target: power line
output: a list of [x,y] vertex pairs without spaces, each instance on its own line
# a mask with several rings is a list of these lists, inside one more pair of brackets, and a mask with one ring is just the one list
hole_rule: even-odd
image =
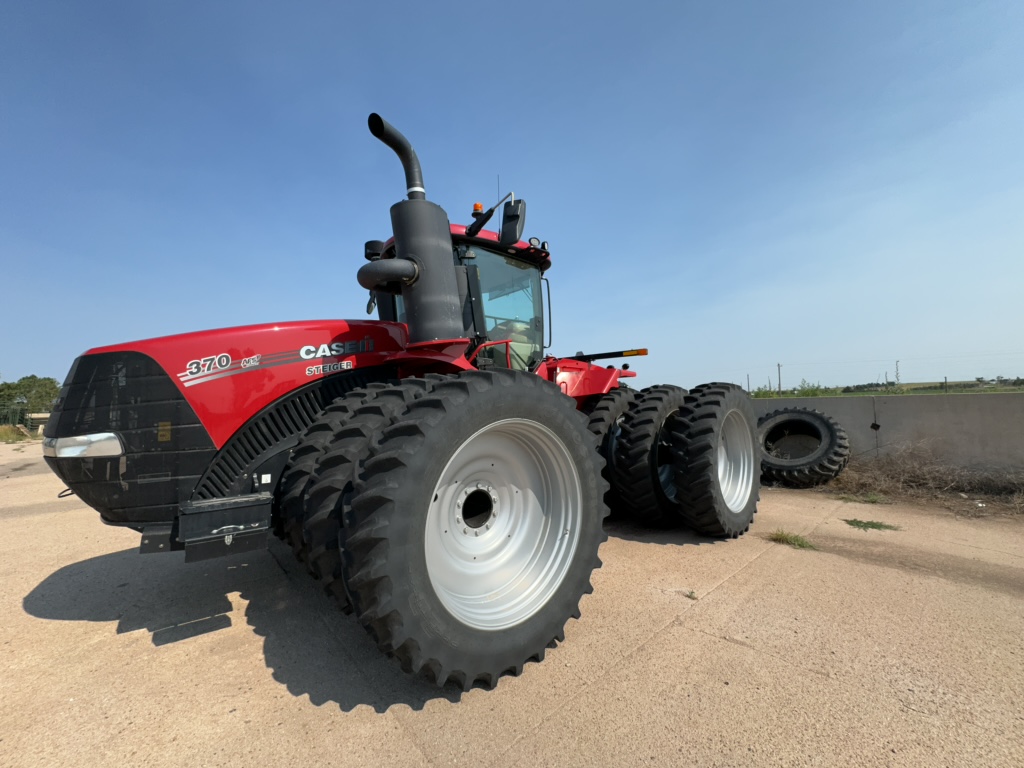
[[[1024,358],[1024,352],[1004,352],[1000,353],[987,353],[941,356],[899,357],[902,361],[962,360],[997,357],[1019,357]],[[788,362],[782,364],[789,367],[800,366],[849,365],[856,365],[874,363],[891,363],[896,357],[885,357],[885,358],[833,361]],[[765,362],[751,365],[751,367],[771,366],[772,363]]]

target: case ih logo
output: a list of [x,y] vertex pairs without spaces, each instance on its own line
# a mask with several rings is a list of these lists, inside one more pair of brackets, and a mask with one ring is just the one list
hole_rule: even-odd
[[373,352],[374,344],[371,338],[367,337],[363,339],[344,342],[334,342],[330,344],[306,345],[299,350],[299,354],[302,359],[307,360],[329,357],[334,357],[365,352]]
[[[344,342],[334,342],[330,344],[306,345],[299,350],[300,357],[305,360],[340,357],[340,356],[373,351],[373,340],[367,337],[361,340],[355,340]],[[354,368],[354,363],[348,359],[340,362],[328,363],[306,367],[306,376],[324,375]]]

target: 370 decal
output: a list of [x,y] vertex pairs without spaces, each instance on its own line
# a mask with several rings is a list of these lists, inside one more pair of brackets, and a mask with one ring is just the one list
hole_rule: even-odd
[[186,366],[186,374],[189,376],[195,376],[229,368],[231,365],[232,359],[230,355],[226,353],[221,354],[200,359],[189,361]]
[[360,339],[351,339],[304,345],[298,349],[292,348],[285,351],[266,353],[254,353],[250,350],[233,350],[234,354],[226,352],[189,360],[185,365],[185,370],[178,373],[177,378],[185,388],[257,370],[262,370],[301,362],[306,364],[305,372],[306,376],[330,375],[355,368],[357,363],[353,359],[339,360],[342,356],[353,356],[374,351],[374,339],[368,336]]
[[229,352],[222,353],[190,360],[186,363],[184,371],[177,374],[178,379],[184,386],[189,387],[207,382],[242,373],[262,365],[266,361],[262,354],[249,354],[241,360],[234,359]]

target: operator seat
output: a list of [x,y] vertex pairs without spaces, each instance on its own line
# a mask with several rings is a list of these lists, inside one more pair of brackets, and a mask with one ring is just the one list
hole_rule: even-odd
[[[530,362],[539,356],[539,349],[528,336],[529,326],[528,322],[507,320],[497,323],[488,334],[489,340],[496,341],[509,340],[509,354],[513,370],[530,371]],[[504,368],[506,358],[504,345],[496,345],[488,349],[495,364]]]

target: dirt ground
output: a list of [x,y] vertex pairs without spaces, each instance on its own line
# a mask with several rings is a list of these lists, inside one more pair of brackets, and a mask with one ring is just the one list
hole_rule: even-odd
[[[846,503],[822,494],[766,490],[750,534],[728,543],[614,523],[581,618],[569,624],[565,643],[492,691],[441,690],[404,674],[378,651],[353,618],[340,614],[279,541],[265,552],[185,565],[181,553],[139,556],[137,533],[101,525],[97,515],[74,497],[57,499],[62,486],[41,460],[39,443],[0,446],[0,655],[0,766],[217,766],[221,765],[338,766],[743,766],[1024,766],[1024,519],[962,519],[938,509]],[[767,540],[779,528],[807,537],[818,549],[799,550]],[[898,531],[854,529],[843,518],[888,522]]]

